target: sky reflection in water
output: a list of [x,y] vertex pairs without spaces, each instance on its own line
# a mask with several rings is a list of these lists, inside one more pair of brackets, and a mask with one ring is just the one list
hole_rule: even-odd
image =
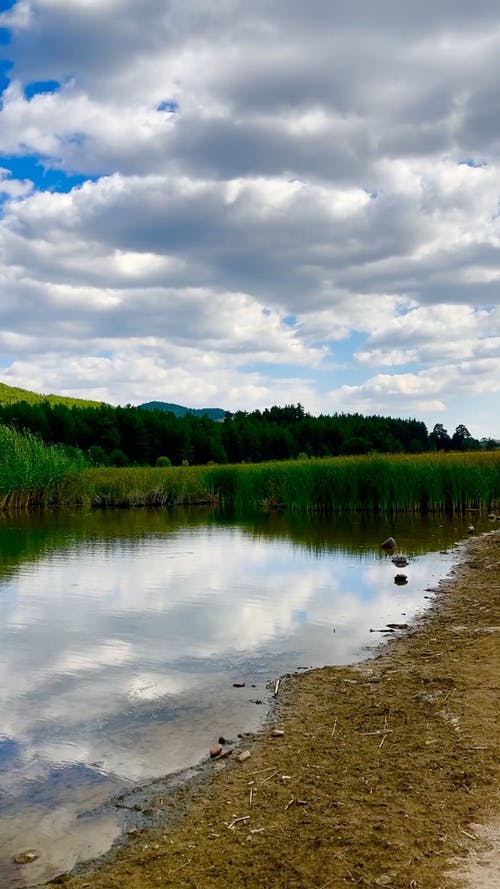
[[[448,569],[451,557],[438,553],[413,556],[408,570],[409,583],[403,587],[394,586],[395,568],[377,547],[349,550],[334,541],[317,549],[301,545],[282,535],[266,537],[237,524],[210,523],[132,536],[72,538],[61,548],[49,546],[36,558],[16,564],[0,580],[1,625],[0,630],[0,807],[4,856],[13,854],[20,824],[26,837],[24,848],[40,841],[40,817],[48,818],[51,847],[62,834],[71,835],[75,813],[100,802],[119,788],[199,762],[220,733],[230,737],[257,727],[265,708],[250,702],[270,699],[266,684],[283,673],[305,666],[346,663],[364,656],[367,646],[379,643],[381,637],[368,631],[389,621],[409,621],[424,603],[424,590]],[[18,869],[7,886],[23,885]],[[246,681],[245,689],[233,689],[234,681]],[[107,823],[107,844],[113,839],[113,829]],[[382,531],[371,528],[374,541]]]

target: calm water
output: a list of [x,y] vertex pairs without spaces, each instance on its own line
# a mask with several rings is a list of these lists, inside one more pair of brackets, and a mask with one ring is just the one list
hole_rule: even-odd
[[[271,697],[270,685],[283,673],[303,667],[346,663],[366,656],[382,637],[369,631],[391,622],[407,622],[426,605],[425,591],[450,569],[451,555],[441,552],[466,535],[467,522],[399,520],[391,524],[341,521],[288,521],[280,516],[244,522],[202,511],[148,512],[143,510],[2,518],[0,532],[0,886],[10,889],[45,879],[107,849],[123,828],[116,810],[104,803],[116,793],[199,763],[220,734],[230,738],[258,727]],[[395,568],[378,545],[391,533],[401,548],[410,558],[407,586],[394,585]],[[10,859],[17,853],[32,846],[42,853],[37,863],[15,866]],[[233,689],[233,682],[244,682],[245,688]]]

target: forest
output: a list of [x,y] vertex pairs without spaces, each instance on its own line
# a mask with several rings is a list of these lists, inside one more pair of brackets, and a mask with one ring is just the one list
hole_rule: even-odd
[[158,466],[218,463],[255,463],[272,460],[385,453],[420,453],[428,451],[465,451],[478,450],[496,443],[480,442],[472,437],[465,426],[460,425],[451,436],[440,423],[429,434],[424,423],[415,419],[397,419],[379,416],[364,416],[357,414],[309,415],[300,404],[269,408],[262,411],[227,413],[221,422],[191,415],[180,417],[157,410],[146,410],[131,406],[115,407],[107,405],[81,406],[51,403],[47,400],[32,404],[24,401],[0,405],[0,423],[21,432],[29,432],[47,444],[59,444],[81,450],[95,466]]

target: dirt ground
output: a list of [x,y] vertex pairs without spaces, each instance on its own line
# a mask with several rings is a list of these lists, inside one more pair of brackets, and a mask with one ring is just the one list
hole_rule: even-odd
[[[236,750],[229,759],[213,763],[212,775],[196,788],[183,788],[171,798],[156,800],[166,810],[164,829],[137,833],[92,866],[48,883],[70,889],[175,889],[254,889],[339,889],[346,886],[433,889],[498,886],[492,849],[500,825],[498,738],[500,531],[496,531],[465,543],[456,569],[440,586],[433,606],[410,632],[396,631],[373,659],[357,666],[316,670],[285,679],[280,685],[272,724],[255,737],[245,739],[239,750],[248,749],[252,756],[239,763]],[[284,732],[273,738],[272,728]]]

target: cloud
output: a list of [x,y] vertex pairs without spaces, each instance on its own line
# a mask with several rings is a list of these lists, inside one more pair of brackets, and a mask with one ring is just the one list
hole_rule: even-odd
[[378,374],[359,385],[345,385],[331,391],[325,396],[328,404],[337,404],[337,410],[382,413],[382,405],[392,404],[393,414],[411,416],[419,412],[442,412],[446,410],[446,400],[452,397],[473,398],[480,394],[500,392],[500,356],[492,358],[479,358],[469,361],[448,363],[415,373]]
[[[250,408],[300,400],[310,410],[322,409],[325,391],[379,411],[447,409],[457,392],[470,393],[469,376],[483,354],[494,361],[498,331],[492,310],[499,305],[500,177],[496,87],[500,73],[498,16],[494,2],[425,2],[416,9],[402,2],[347,3],[254,2],[219,0],[202,9],[191,0],[161,1],[19,0],[0,20],[11,31],[9,79],[0,108],[1,179],[0,268],[3,286],[0,318],[8,381],[33,385],[57,390],[104,393],[109,401],[198,398],[201,405],[215,397],[224,408]],[[82,186],[46,186],[41,177],[23,172],[24,159],[32,157],[48,170],[87,177]],[[420,394],[421,383],[431,374],[449,381],[438,398]],[[406,401],[393,397],[403,386],[401,378],[420,381],[405,390]],[[394,382],[382,384],[369,368],[385,369]],[[493,398],[492,376],[479,376]],[[467,414],[473,417],[473,402],[463,401]]]

